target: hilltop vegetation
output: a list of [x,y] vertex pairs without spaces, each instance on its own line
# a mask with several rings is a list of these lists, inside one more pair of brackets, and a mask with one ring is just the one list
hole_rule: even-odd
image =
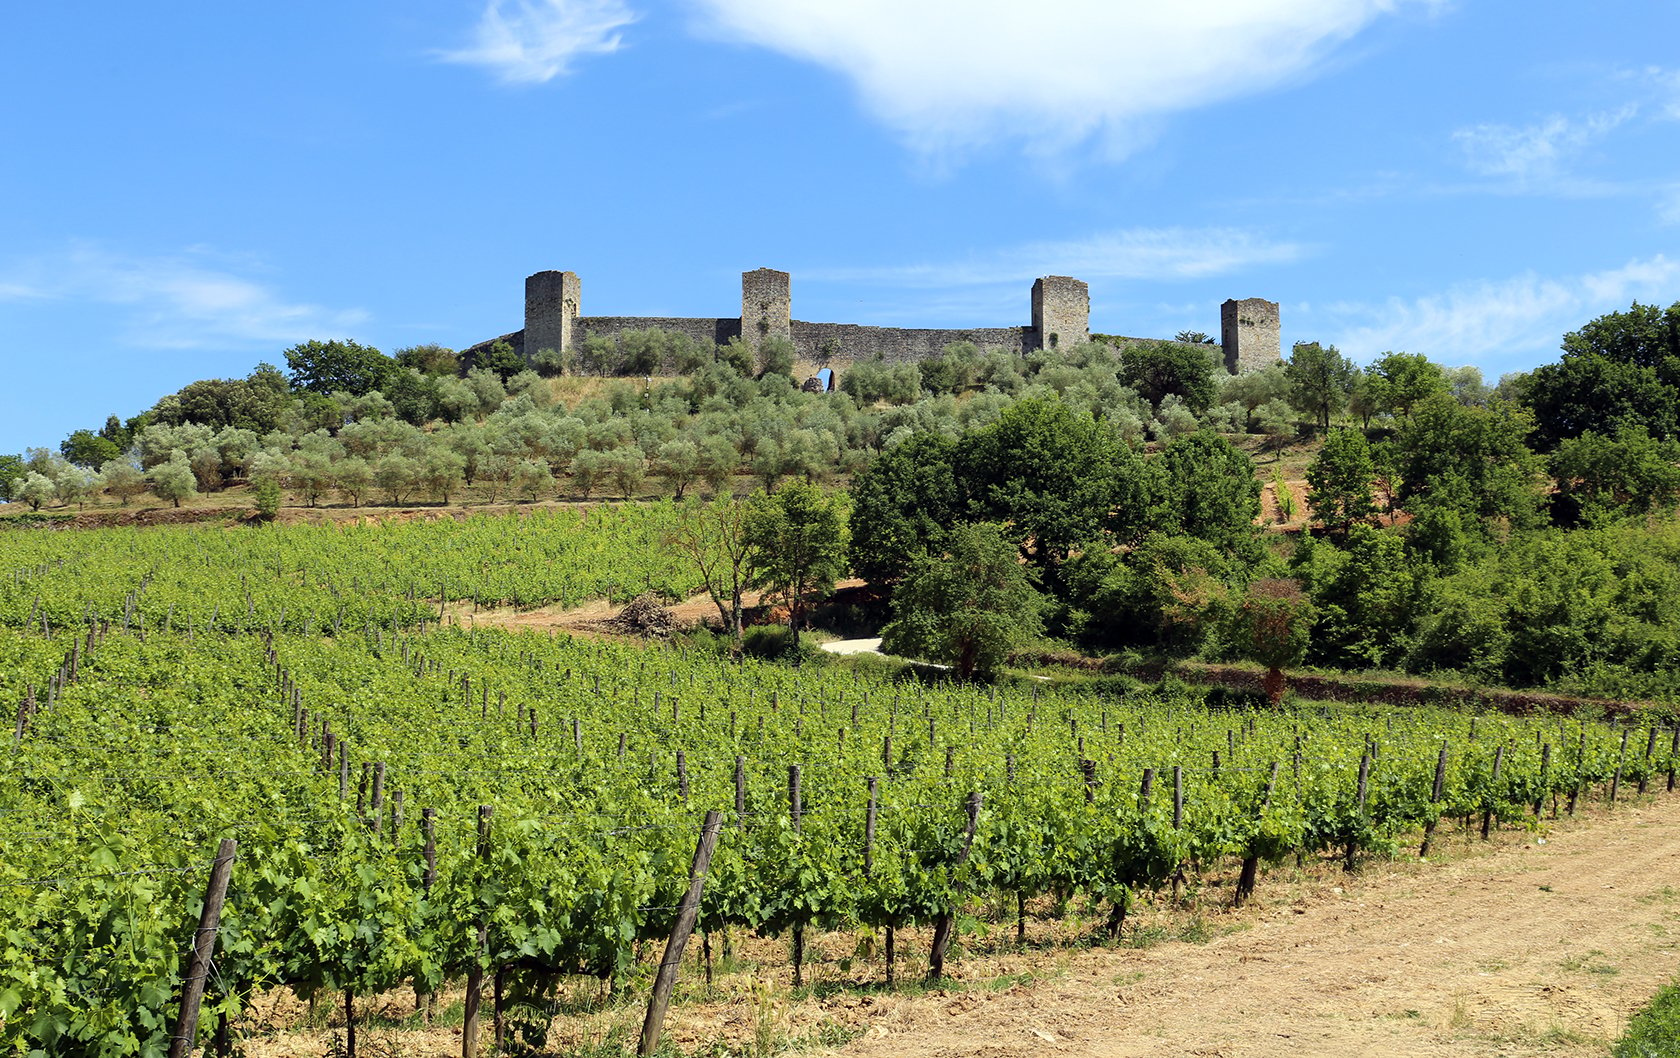
[[[495,344],[466,361],[443,347],[415,346],[390,357],[350,342],[309,342],[287,351],[288,375],[264,364],[245,379],[196,382],[138,416],[14,458],[5,488],[33,508],[84,502],[100,489],[125,504],[146,487],[170,503],[248,482],[258,505],[472,500],[714,495],[727,505],[745,477],[766,497],[795,479],[815,488],[845,483],[850,500],[836,511],[800,492],[761,506],[759,521],[823,516],[825,546],[883,592],[899,592],[898,643],[982,674],[1034,637],[1135,658],[1265,659],[1265,665],[1443,672],[1480,681],[1667,699],[1680,691],[1674,507],[1680,490],[1680,305],[1609,314],[1565,337],[1563,359],[1489,389],[1473,369],[1446,369],[1417,354],[1388,353],[1361,370],[1332,348],[1303,342],[1275,367],[1229,378],[1193,344],[1100,340],[1022,357],[956,344],[925,364],[859,363],[842,372],[839,392],[809,392],[793,384],[791,349],[779,342],[706,348],[661,332],[633,333],[530,366]],[[746,518],[687,516],[690,559],[733,545],[732,583],[712,585],[727,624],[739,616],[739,594],[783,565],[780,545],[745,546]],[[972,525],[1019,551],[1028,579],[992,594],[955,592],[936,568],[956,547],[987,555]],[[845,570],[782,570],[790,609],[797,615]],[[1259,524],[1265,511],[1315,527],[1311,534],[1267,534]],[[1256,614],[1281,624],[1268,644],[1254,640]],[[1304,480],[1285,481],[1279,460],[1287,450]]]

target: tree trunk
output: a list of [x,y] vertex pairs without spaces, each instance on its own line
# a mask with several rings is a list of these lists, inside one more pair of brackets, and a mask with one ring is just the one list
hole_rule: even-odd
[[1254,892],[1259,861],[1258,857],[1252,856],[1245,856],[1242,861],[1241,870],[1235,891],[1234,906],[1240,907],[1250,898]]

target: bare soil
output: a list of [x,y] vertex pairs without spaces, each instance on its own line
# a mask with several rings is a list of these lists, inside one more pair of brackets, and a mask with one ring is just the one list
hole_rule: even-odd
[[1547,838],[1448,863],[1375,868],[1325,892],[1275,893],[1238,928],[1203,944],[1168,943],[1145,950],[1093,950],[1073,956],[1063,976],[1035,987],[919,1005],[883,1022],[841,1054],[908,1056],[1070,1054],[1109,1056],[1201,1055],[1249,1058],[1307,1055],[1552,1056],[1602,1055],[1633,1013],[1680,969],[1680,894],[1672,868],[1680,851],[1680,800],[1670,798],[1619,811],[1592,824],[1560,827]]
[[[698,937],[691,943],[666,1031],[684,1054],[722,1042],[741,1053],[784,1048],[841,1056],[1012,1058],[1017,1055],[1208,1056],[1259,1058],[1306,1055],[1596,1057],[1624,1030],[1628,1018],[1677,972],[1680,943],[1680,797],[1660,796],[1530,831],[1505,831],[1486,844],[1443,823],[1436,862],[1377,861],[1350,875],[1328,862],[1279,868],[1264,875],[1254,901],[1241,911],[1229,908],[1230,874],[1215,874],[1178,906],[1165,897],[1145,902],[1128,921],[1131,945],[1080,947],[1092,925],[1077,915],[1032,920],[1028,945],[1017,947],[1009,921],[964,936],[945,984],[922,987],[928,936],[920,929],[900,933],[900,990],[882,989],[879,937],[834,932],[807,939],[807,989],[790,989],[786,941],[737,936],[733,964],[719,964],[715,986],[702,983]],[[633,1048],[645,1001],[641,992],[604,1000],[598,982],[573,984],[548,1039],[554,1054]],[[395,993],[359,1003],[367,1054],[459,1055],[459,989],[442,997],[446,1016],[435,1028],[418,1027],[411,993]],[[252,1058],[289,1058],[326,1053],[343,1019],[327,997],[311,1029],[300,1003],[282,991],[258,1002],[260,1034],[244,1044]]]

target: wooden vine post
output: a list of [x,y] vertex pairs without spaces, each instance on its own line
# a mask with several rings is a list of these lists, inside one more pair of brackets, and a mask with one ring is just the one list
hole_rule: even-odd
[[193,1052],[200,1008],[210,972],[220,919],[237,847],[235,839],[223,839],[213,862],[198,926],[194,933],[193,950],[183,988],[175,1030],[170,1039],[169,1058],[185,1058]]
[[658,969],[638,1047],[638,1056],[654,1054],[675,985],[685,945],[696,923],[706,874],[721,831],[722,821],[721,813],[716,809],[707,812],[691,868],[689,884],[679,906],[677,918]]

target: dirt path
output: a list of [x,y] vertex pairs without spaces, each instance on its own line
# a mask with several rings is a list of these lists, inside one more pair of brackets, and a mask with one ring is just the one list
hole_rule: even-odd
[[1380,868],[1318,895],[1305,893],[1242,917],[1249,925],[1203,944],[1175,942],[1141,950],[1093,950],[1074,955],[1055,979],[1001,993],[929,995],[895,1008],[839,1054],[850,1056],[1005,1056],[1063,1054],[1110,1056],[1204,1055],[1237,1058],[1310,1055],[1429,1056],[1602,1055],[1633,1013],[1680,970],[1680,798],[1669,797],[1556,831],[1546,839],[1448,863]]

